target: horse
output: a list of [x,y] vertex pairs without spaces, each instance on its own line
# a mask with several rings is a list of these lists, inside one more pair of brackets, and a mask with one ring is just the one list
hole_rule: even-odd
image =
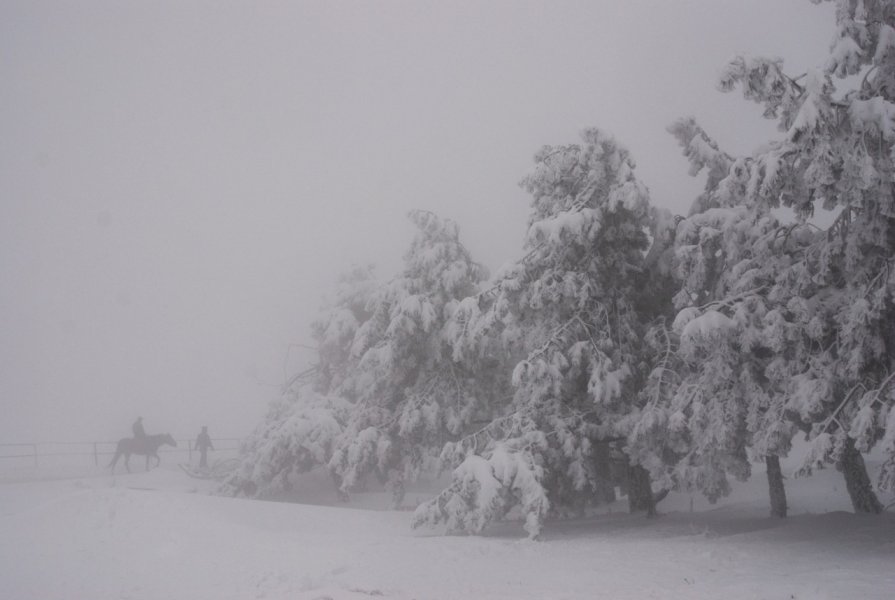
[[169,434],[156,434],[146,436],[142,439],[138,438],[124,438],[118,441],[115,455],[109,465],[114,474],[114,468],[119,458],[124,454],[127,471],[130,472],[129,465],[129,461],[131,454],[146,455],[146,471],[150,470],[150,457],[156,457],[156,468],[160,463],[160,458],[158,454],[159,447],[166,444],[176,448],[177,444],[173,437]]

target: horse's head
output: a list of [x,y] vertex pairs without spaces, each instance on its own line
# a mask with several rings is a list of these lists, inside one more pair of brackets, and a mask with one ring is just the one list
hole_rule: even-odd
[[167,433],[163,438],[163,443],[176,447],[178,445],[177,444],[176,440],[172,437],[170,433]]

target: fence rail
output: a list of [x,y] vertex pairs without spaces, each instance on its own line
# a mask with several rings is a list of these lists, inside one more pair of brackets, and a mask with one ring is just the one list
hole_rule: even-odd
[[[87,456],[92,456],[95,465],[100,466],[100,456],[114,456],[118,441],[93,441],[91,442],[53,442],[31,443],[0,443],[0,461],[22,459],[32,459],[34,468],[40,466],[41,458]],[[178,439],[176,448],[163,447],[159,449],[159,454],[186,454],[191,462],[194,453],[199,453],[194,445],[195,439]],[[212,443],[216,452],[233,452],[238,451],[242,438],[212,438]],[[180,445],[185,444],[185,449]]]

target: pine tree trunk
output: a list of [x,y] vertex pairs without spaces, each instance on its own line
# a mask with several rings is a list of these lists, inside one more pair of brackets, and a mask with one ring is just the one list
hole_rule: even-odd
[[608,445],[600,445],[595,449],[594,456],[594,466],[597,478],[595,493],[596,503],[601,504],[612,503],[616,501],[615,486],[613,479],[611,460],[611,453]]
[[343,502],[349,502],[349,494],[342,489],[342,477],[333,471],[330,471],[330,475],[335,487],[336,494],[338,499]]
[[392,508],[397,510],[401,508],[405,496],[406,490],[404,483],[403,473],[396,469],[392,469],[389,474],[389,478],[386,484],[386,489],[391,492],[392,500]]
[[787,501],[779,457],[775,455],[770,455],[765,458],[770,499],[771,517],[785,518],[787,515]]
[[655,503],[651,487],[651,481],[648,471],[639,465],[632,465],[628,467],[628,484],[627,488],[629,504],[629,512],[633,513],[646,510],[648,517],[656,516]]
[[878,514],[882,512],[883,508],[872,487],[861,453],[856,449],[852,438],[848,438],[838,466],[842,472],[846,482],[847,489],[856,513],[865,513]]

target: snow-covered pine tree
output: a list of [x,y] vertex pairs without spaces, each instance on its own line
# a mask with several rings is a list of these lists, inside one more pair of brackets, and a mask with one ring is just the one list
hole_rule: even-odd
[[507,356],[525,356],[513,368],[514,395],[504,414],[481,430],[446,448],[445,456],[457,464],[452,485],[433,500],[418,508],[413,525],[446,523],[450,531],[477,532],[516,506],[522,511],[529,536],[537,537],[547,515],[575,510],[605,492],[609,479],[609,443],[625,441],[617,425],[636,400],[640,366],[639,343],[644,326],[635,306],[649,241],[650,214],[647,189],[634,177],[634,164],[627,150],[597,128],[582,132],[582,143],[543,148],[535,157],[536,170],[521,182],[533,198],[525,256],[508,269],[489,292],[464,304],[472,342],[455,340],[455,348],[468,353],[484,340],[487,345],[499,339]]
[[837,31],[826,64],[799,77],[785,75],[781,60],[737,58],[730,63],[719,85],[725,91],[740,85],[745,97],[764,105],[766,116],[777,119],[784,136],[754,156],[747,189],[750,198],[769,207],[791,207],[804,223],[819,206],[836,216],[832,226],[810,246],[771,293],[800,304],[791,326],[803,328],[801,364],[789,361],[790,407],[810,429],[815,442],[807,468],[827,462],[837,462],[843,471],[856,512],[880,512],[880,507],[860,455],[880,441],[891,455],[880,477],[880,486],[895,486],[895,434],[891,433],[895,358],[895,281],[890,276],[895,248],[895,145],[895,5],[886,0],[836,0]]
[[350,354],[353,341],[360,324],[370,319],[367,305],[377,287],[372,266],[357,266],[339,277],[334,300],[312,324],[312,333],[317,345],[317,365],[298,373],[286,382],[280,396],[272,401],[266,416],[243,443],[240,450],[240,464],[221,486],[220,492],[227,495],[267,496],[290,488],[290,475],[302,473],[327,464],[348,420],[354,398],[350,395],[343,396],[342,384],[353,366]]
[[676,356],[665,360],[650,393],[648,420],[637,424],[634,438],[664,427],[666,431],[649,437],[666,452],[666,463],[675,466],[668,475],[675,486],[700,490],[712,501],[729,492],[728,473],[742,480],[751,472],[747,449],[767,463],[772,515],[786,516],[786,499],[778,460],[788,452],[794,428],[786,417],[780,383],[768,377],[766,370],[773,355],[787,355],[785,346],[793,331],[779,328],[779,312],[788,310],[769,292],[782,271],[788,267],[792,256],[799,253],[812,233],[805,225],[784,229],[763,205],[750,203],[746,194],[752,159],[735,159],[722,151],[692,119],[681,119],[670,127],[691,164],[691,175],[707,170],[705,190],[694,202],[690,216],[677,225],[675,249],[680,288],[674,302],[681,311],[674,320],[673,330],[661,332],[668,346],[677,346]]
[[357,397],[349,390],[344,388],[343,383],[355,366],[352,354],[355,337],[360,327],[372,318],[371,304],[382,284],[375,279],[373,265],[355,265],[338,278],[334,301],[318,315],[311,325],[312,335],[317,345],[317,361],[313,374],[313,384],[315,389],[324,393],[336,393],[353,402]]
[[222,482],[219,492],[225,495],[268,496],[291,488],[290,475],[303,473],[327,463],[332,454],[334,446],[341,434],[352,405],[338,397],[321,395],[312,388],[290,389],[279,398],[272,402],[265,418],[241,445],[239,466]]
[[[777,352],[784,354],[792,332],[780,326],[779,312],[787,310],[767,294],[779,266],[777,259],[790,253],[777,245],[797,246],[797,239],[786,240],[773,216],[757,216],[742,207],[730,209],[717,208],[690,216],[678,229],[682,269],[688,284],[705,276],[704,288],[683,289],[678,298],[680,310],[673,326],[680,343],[678,355],[684,362],[681,382],[671,402],[673,429],[684,428],[691,445],[676,470],[679,483],[699,489],[712,501],[729,492],[728,473],[742,480],[750,475],[750,458],[763,458],[767,466],[773,515],[785,517],[786,509],[778,458],[788,453],[794,428],[785,415],[784,398],[777,381],[767,376],[768,365]],[[704,296],[701,303],[692,302],[693,297]]]
[[478,291],[477,284],[487,277],[483,267],[472,260],[466,248],[460,243],[457,224],[426,211],[414,210],[408,215],[418,231],[406,255],[403,272],[377,291],[366,306],[370,317],[356,328],[351,345],[351,364],[334,389],[340,395],[352,400],[353,406],[344,431],[329,463],[330,469],[340,481],[341,490],[346,493],[372,474],[391,486],[396,505],[402,500],[404,481],[414,479],[433,464],[444,444],[468,432],[472,422],[487,405],[488,388],[476,385],[476,366],[455,358],[445,333],[450,319],[462,300]]
[[[655,505],[675,487],[669,468],[678,461],[682,442],[669,430],[666,410],[668,394],[673,394],[680,380],[679,373],[681,362],[677,355],[677,345],[674,334],[667,326],[675,317],[675,308],[672,300],[679,287],[675,249],[676,229],[681,217],[672,215],[669,211],[655,208],[650,209],[649,230],[651,241],[642,272],[635,285],[640,292],[634,299],[634,307],[645,327],[639,350],[640,356],[640,377],[632,388],[638,390],[636,402],[632,402],[627,413],[617,422],[617,430],[626,437],[623,450],[629,464],[628,479],[631,485],[628,493],[630,509],[646,510],[648,515],[655,514]],[[652,490],[653,483],[660,488],[654,496]]]

